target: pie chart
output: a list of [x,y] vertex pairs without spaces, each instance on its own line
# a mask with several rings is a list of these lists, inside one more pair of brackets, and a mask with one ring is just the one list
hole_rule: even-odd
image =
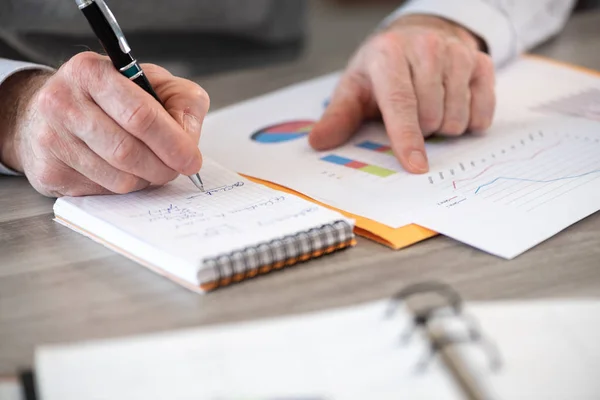
[[287,142],[292,141],[307,136],[315,124],[315,121],[309,120],[299,120],[297,121],[292,121],[276,124],[260,130],[254,133],[251,137],[252,140],[259,143],[268,144]]

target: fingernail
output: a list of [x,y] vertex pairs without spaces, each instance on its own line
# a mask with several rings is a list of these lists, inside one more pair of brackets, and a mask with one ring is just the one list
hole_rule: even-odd
[[420,151],[413,151],[409,156],[408,160],[411,167],[419,171],[426,172],[428,169],[428,165],[427,160],[424,154]]
[[196,117],[191,114],[187,113],[184,113],[183,120],[184,130],[188,133],[192,135],[196,136],[200,134],[201,126],[200,122]]

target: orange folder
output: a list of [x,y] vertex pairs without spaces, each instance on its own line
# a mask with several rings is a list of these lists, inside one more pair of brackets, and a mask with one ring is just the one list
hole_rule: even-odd
[[338,212],[356,221],[355,228],[355,233],[360,236],[367,238],[396,250],[401,249],[437,235],[437,233],[422,227],[413,224],[398,228],[392,228],[388,226],[364,217],[352,214],[320,202],[293,190],[276,184],[249,176],[242,175],[248,179],[271,188],[295,195],[304,199]]

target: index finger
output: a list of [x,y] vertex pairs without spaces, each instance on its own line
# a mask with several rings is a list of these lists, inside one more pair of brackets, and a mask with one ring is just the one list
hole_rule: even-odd
[[80,63],[88,64],[79,66],[79,71],[88,71],[89,78],[80,80],[84,89],[95,103],[109,116],[126,131],[146,144],[159,158],[165,165],[182,174],[189,175],[195,174],[200,170],[202,161],[199,149],[193,138],[172,117],[163,106],[141,88],[118,72],[107,59],[90,57],[81,59]]
[[401,52],[389,50],[393,46],[389,46],[381,52],[378,60],[370,64],[369,73],[375,97],[381,112],[387,132],[392,144],[392,150],[406,171],[416,173],[426,173],[429,168],[425,149],[424,138],[420,127],[418,109],[418,102],[412,80],[410,68],[408,61]]

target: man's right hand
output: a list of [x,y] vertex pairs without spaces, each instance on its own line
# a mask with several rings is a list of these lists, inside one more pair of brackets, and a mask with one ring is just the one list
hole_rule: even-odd
[[34,188],[44,195],[53,197],[116,193],[121,194],[143,189],[151,185],[162,185],[176,178],[179,174],[190,175],[197,173],[201,169],[202,158],[198,145],[202,123],[209,107],[209,98],[205,91],[193,82],[173,76],[165,70],[155,65],[142,66],[164,107],[142,89],[119,73],[107,57],[88,52],[74,57],[53,74],[34,75],[24,84],[13,89],[17,108],[10,121],[4,121],[8,126],[0,126],[4,131],[1,145],[0,160],[9,167],[25,174]]

